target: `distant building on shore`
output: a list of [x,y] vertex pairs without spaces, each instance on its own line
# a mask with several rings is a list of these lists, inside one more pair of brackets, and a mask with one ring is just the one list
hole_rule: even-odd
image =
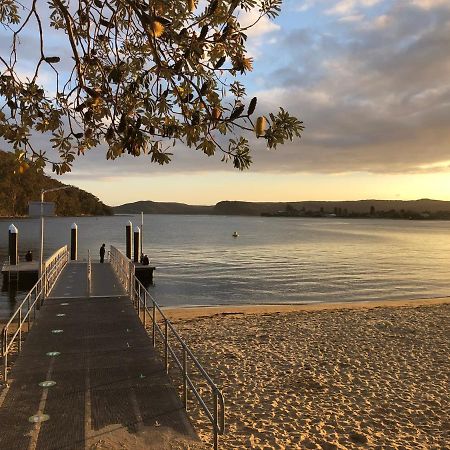
[[[29,217],[33,218],[34,217],[40,217],[41,213],[41,202],[33,201],[28,203],[29,209]],[[55,216],[55,203],[53,202],[43,202],[43,215],[46,217],[50,217]]]

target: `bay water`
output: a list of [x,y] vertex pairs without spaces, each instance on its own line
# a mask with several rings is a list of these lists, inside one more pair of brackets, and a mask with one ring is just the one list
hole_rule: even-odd
[[[223,305],[274,303],[297,303],[427,298],[450,295],[450,221],[412,221],[400,220],[323,218],[317,219],[226,216],[144,215],[144,251],[156,269],[153,286],[148,289],[162,306]],[[98,260],[100,244],[113,245],[125,251],[125,226],[130,219],[134,225],[140,225],[140,215],[103,217],[45,218],[45,255],[70,242],[70,225],[75,222],[78,226],[79,242],[79,259],[86,259],[89,248],[94,259]],[[40,219],[0,219],[0,262],[7,260],[8,227],[13,222],[19,230],[19,252],[22,258],[28,249],[33,251],[34,259],[39,260]],[[0,293],[0,322],[9,316],[26,293],[26,288],[20,288],[17,292],[2,286]],[[233,237],[235,231],[239,236]]]

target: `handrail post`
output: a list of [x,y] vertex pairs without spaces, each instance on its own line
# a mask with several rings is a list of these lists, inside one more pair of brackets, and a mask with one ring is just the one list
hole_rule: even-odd
[[22,343],[22,308],[20,308],[19,313],[18,325],[19,329],[19,341],[18,346],[19,352],[21,351]]
[[183,403],[186,411],[188,411],[188,400],[187,379],[187,354],[186,349],[183,345],[183,397]]
[[5,327],[2,334],[3,356],[3,378],[6,385],[7,381],[7,372],[8,360],[7,345],[8,347],[7,339],[8,331],[7,327]]
[[138,287],[138,314],[140,320],[141,318],[141,286],[139,282]]
[[88,249],[88,253],[87,272],[87,296],[90,297],[91,293],[91,262],[90,249]]
[[129,292],[132,299],[133,297],[134,282],[133,277],[133,264],[130,260],[129,265],[129,275],[128,273],[129,281]]
[[42,306],[46,295],[47,281],[47,268],[44,264],[45,268],[43,272],[42,285],[43,283],[42,289],[42,293],[40,301]]
[[214,402],[214,408],[213,415],[214,419],[213,428],[213,432],[214,450],[218,450],[218,399],[217,392],[214,388],[213,392]]
[[27,332],[31,331],[30,330],[31,313],[30,310],[30,296],[28,296],[27,305],[27,310],[28,314],[27,319]]
[[165,364],[165,368],[167,375],[169,371],[168,354],[168,321],[165,317],[165,346],[164,350]]
[[152,307],[152,342],[154,348],[156,345],[156,306],[154,301],[153,300]]
[[38,294],[37,293],[38,289],[36,285],[34,291],[33,313],[33,322],[35,321],[36,317],[36,299]]
[[[37,298],[37,297],[41,295],[39,294],[42,289],[42,278],[39,278],[36,288],[35,295],[35,302]],[[40,300],[36,302],[36,308],[39,312],[40,309]]]
[[146,326],[147,308],[147,293],[148,292],[144,291],[144,315],[143,319],[144,329]]

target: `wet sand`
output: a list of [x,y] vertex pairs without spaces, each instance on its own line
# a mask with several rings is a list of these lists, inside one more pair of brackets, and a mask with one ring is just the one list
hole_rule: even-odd
[[[372,302],[332,304],[167,309],[166,313],[225,395],[227,435],[220,439],[224,449],[361,449],[450,449],[450,298],[413,301]],[[194,425],[205,442],[210,440],[211,428],[192,401],[190,405]]]

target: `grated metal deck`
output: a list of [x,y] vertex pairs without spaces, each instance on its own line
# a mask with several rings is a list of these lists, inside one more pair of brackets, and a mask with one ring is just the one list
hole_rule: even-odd
[[[109,264],[93,264],[92,296],[86,298],[86,264],[68,264],[53,291],[41,310],[37,321],[28,336],[10,375],[10,386],[0,401],[0,449],[37,449],[42,450],[120,448],[140,449],[189,448],[199,441],[192,427],[174,388],[170,383],[148,337],[127,297],[123,294],[119,283]],[[32,424],[29,418],[35,415],[48,420]],[[42,387],[38,383],[51,380],[57,384],[50,387]]]

